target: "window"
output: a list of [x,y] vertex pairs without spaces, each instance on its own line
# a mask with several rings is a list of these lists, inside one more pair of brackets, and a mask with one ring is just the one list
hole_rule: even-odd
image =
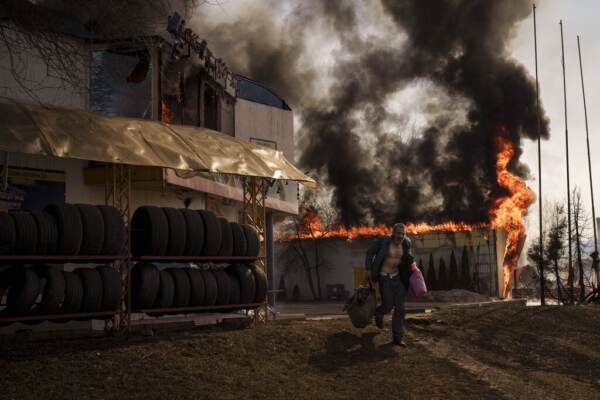
[[219,109],[218,105],[219,101],[216,90],[210,85],[204,83],[203,88],[203,126],[210,129],[217,130],[219,129],[219,112],[218,114]]

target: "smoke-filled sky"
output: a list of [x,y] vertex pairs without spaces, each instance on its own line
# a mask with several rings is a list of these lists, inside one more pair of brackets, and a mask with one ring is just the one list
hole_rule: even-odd
[[[433,2],[372,0],[366,1],[325,2],[319,1],[231,0],[201,4],[193,22],[194,29],[208,40],[209,46],[235,70],[270,86],[290,103],[295,112],[298,143],[297,162],[305,169],[311,169],[334,188],[333,199],[346,223],[392,222],[396,220],[425,220],[433,222],[450,219],[478,222],[486,219],[489,198],[503,193],[495,184],[493,137],[504,126],[510,140],[524,151],[510,168],[525,178],[536,193],[537,157],[533,83],[533,28],[530,0]],[[598,29],[593,19],[600,8],[593,0],[574,2],[547,0],[538,3],[538,33],[542,103],[549,121],[542,124],[542,135],[552,137],[543,141],[544,197],[557,200],[566,197],[560,49],[559,18],[565,20],[571,150],[572,184],[580,186],[585,200],[589,198],[582,103],[576,52],[576,33],[582,34],[592,149],[599,147],[600,138],[594,138],[594,128],[600,123],[593,109],[600,100],[594,87],[595,60],[600,60],[600,45],[591,41]],[[529,237],[537,235],[537,205],[530,208]],[[600,171],[600,161],[592,169]]]

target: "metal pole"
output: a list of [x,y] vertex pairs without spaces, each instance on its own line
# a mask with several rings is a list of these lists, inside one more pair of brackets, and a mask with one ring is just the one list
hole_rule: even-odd
[[563,77],[564,102],[565,130],[566,152],[567,182],[567,195],[568,229],[568,247],[569,251],[568,255],[569,263],[569,286],[571,302],[574,298],[573,276],[572,253],[572,243],[571,220],[570,186],[569,154],[567,107],[566,84],[565,59],[564,52],[563,21],[560,21],[561,37],[562,63]]
[[8,174],[9,156],[9,152],[5,152],[4,159],[3,171],[2,180],[2,189],[3,191],[7,191],[8,187]]
[[588,159],[588,165],[591,197],[592,217],[593,222],[594,244],[594,253],[592,253],[593,264],[596,274],[596,284],[598,284],[599,279],[598,272],[599,274],[598,265],[598,247],[597,232],[595,211],[595,207],[593,185],[590,148],[589,139],[589,130],[587,114],[587,110],[584,81],[582,65],[581,49],[579,36],[577,36],[578,49],[580,70],[584,111],[586,134],[587,153]]
[[274,262],[273,227],[273,213],[270,209],[266,214],[266,247],[267,251],[266,254],[268,286],[268,302],[269,306],[273,309],[275,308],[275,293],[274,270]]
[[536,12],[536,5],[533,3],[534,38],[535,60],[536,90],[536,113],[537,125],[538,147],[538,188],[539,210],[539,245],[540,253],[539,260],[540,282],[540,301],[542,306],[545,305],[545,281],[543,255],[543,220],[542,197],[542,191],[541,142],[540,111],[539,92],[538,69],[537,44]]

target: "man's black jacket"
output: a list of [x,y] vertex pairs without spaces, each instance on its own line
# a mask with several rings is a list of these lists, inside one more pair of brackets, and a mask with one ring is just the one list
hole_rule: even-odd
[[[389,245],[392,240],[390,236],[380,236],[366,252],[365,267],[371,274],[371,279],[375,281],[378,280],[383,262],[389,251]],[[406,288],[408,288],[411,271],[410,266],[414,260],[412,253],[412,245],[410,239],[405,236],[402,243],[403,255],[398,269],[400,274],[400,278]]]

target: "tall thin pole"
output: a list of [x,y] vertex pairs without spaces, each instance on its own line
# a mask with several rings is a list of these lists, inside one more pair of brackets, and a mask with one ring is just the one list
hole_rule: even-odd
[[585,121],[588,164],[591,197],[592,217],[593,222],[594,244],[594,253],[592,253],[593,264],[596,274],[596,284],[598,284],[598,247],[597,232],[595,211],[595,207],[592,175],[589,136],[589,131],[587,113],[587,109],[585,91],[584,79],[582,65],[581,49],[579,36],[577,36],[580,69],[583,101]]
[[543,248],[543,224],[542,195],[542,191],[541,142],[540,111],[538,73],[537,41],[536,14],[536,6],[534,2],[533,7],[534,37],[535,61],[536,89],[536,113],[537,125],[538,147],[538,188],[539,210],[539,247],[540,251],[539,258],[540,284],[540,296],[541,306],[545,305],[545,281],[543,255],[544,255]]
[[564,48],[563,25],[562,19],[560,22],[561,38],[562,61],[563,77],[564,102],[565,130],[566,152],[567,182],[567,196],[568,236],[568,246],[569,272],[568,281],[571,301],[573,301],[574,297],[573,275],[574,275],[572,260],[572,243],[571,220],[570,184],[569,153],[568,127],[567,108],[566,78],[565,65]]

